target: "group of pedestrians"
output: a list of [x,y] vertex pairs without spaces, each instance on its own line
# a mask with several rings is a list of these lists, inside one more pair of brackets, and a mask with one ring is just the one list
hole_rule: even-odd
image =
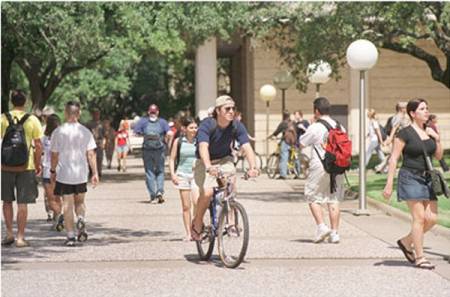
[[[100,172],[97,168],[99,157],[99,145],[104,146],[105,127],[100,127],[98,114],[93,113],[93,121],[88,124],[89,129],[79,123],[80,105],[76,102],[68,102],[65,106],[65,121],[62,125],[57,115],[50,115],[47,119],[44,133],[36,117],[25,112],[26,96],[20,91],[13,91],[11,98],[13,108],[10,112],[2,115],[1,124],[2,142],[2,198],[6,229],[6,234],[1,245],[10,245],[15,242],[17,247],[29,246],[24,234],[27,218],[27,205],[37,198],[37,176],[43,171],[44,186],[49,200],[50,207],[58,218],[63,212],[65,229],[67,233],[66,245],[71,246],[75,245],[77,235],[73,225],[84,226],[86,213],[85,199],[88,179],[88,166],[91,170],[91,182],[94,187],[98,184]],[[134,132],[143,136],[142,156],[145,170],[145,181],[151,202],[164,203],[164,167],[166,151],[170,150],[169,167],[172,182],[179,191],[186,240],[200,240],[204,231],[203,218],[208,207],[219,174],[235,175],[232,153],[234,141],[238,141],[250,166],[247,173],[251,178],[259,175],[248,133],[243,123],[235,119],[235,102],[230,96],[224,95],[217,98],[210,116],[199,122],[188,116],[179,119],[175,130],[170,128],[168,122],[159,116],[159,107],[152,103],[148,109],[148,116],[142,118],[134,125]],[[430,116],[427,101],[423,99],[412,99],[406,104],[397,104],[397,115],[392,118],[392,129],[384,141],[394,144],[388,162],[387,182],[383,194],[386,199],[391,198],[398,159],[403,156],[402,166],[398,174],[397,195],[399,201],[406,201],[413,220],[411,232],[396,242],[407,260],[419,268],[430,269],[435,268],[423,255],[423,235],[435,225],[437,220],[437,198],[432,188],[424,155],[442,160],[443,151],[438,130],[429,123]],[[314,100],[312,106],[314,118],[311,124],[303,119],[301,111],[297,111],[291,120],[289,113],[284,113],[283,120],[275,132],[284,133],[281,146],[294,145],[300,148],[311,147],[310,166],[304,191],[316,228],[315,243],[326,241],[337,244],[341,240],[339,232],[340,218],[339,202],[344,194],[342,174],[331,176],[325,164],[329,156],[330,134],[335,130],[345,134],[345,128],[330,116],[331,104],[327,98],[319,97]],[[7,163],[8,158],[4,158],[4,148],[12,128],[19,122],[23,125],[28,150],[26,163],[14,166]],[[369,118],[375,121],[369,125],[370,140],[383,141],[381,130],[376,123],[376,112],[369,109]],[[127,146],[128,128],[122,124],[115,138],[116,147]],[[13,204],[14,199],[18,202],[17,235],[13,234]],[[290,129],[294,131],[295,139],[290,141],[288,135]],[[325,218],[324,207],[328,209],[329,225]],[[375,143],[369,142],[369,148],[376,148]],[[119,167],[126,168],[126,164],[119,161]],[[44,156],[41,170],[41,154],[43,150]]]

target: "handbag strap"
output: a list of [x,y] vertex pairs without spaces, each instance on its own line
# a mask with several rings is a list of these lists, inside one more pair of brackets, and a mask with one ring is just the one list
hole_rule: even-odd
[[427,153],[425,147],[424,142],[420,137],[420,136],[414,128],[413,128],[415,133],[421,144],[421,146],[424,156],[426,164],[427,167],[429,171],[435,170],[434,169],[431,160],[430,156]]

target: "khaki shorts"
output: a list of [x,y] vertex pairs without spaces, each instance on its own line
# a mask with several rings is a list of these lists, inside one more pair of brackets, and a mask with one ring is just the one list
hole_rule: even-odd
[[[212,188],[218,185],[217,184],[216,177],[209,175],[206,171],[205,165],[201,159],[197,159],[194,166],[194,178],[195,182],[199,188],[201,193],[205,188]],[[235,175],[236,171],[233,161],[233,158],[229,156],[221,159],[211,161],[212,166],[219,166],[220,170],[226,175]]]
[[343,175],[336,176],[336,182],[337,188],[335,192],[331,194],[330,187],[330,175],[326,173],[321,165],[320,167],[310,168],[310,169],[305,185],[305,197],[309,203],[317,203],[321,204],[326,203],[337,203],[344,198],[344,194],[343,179]]

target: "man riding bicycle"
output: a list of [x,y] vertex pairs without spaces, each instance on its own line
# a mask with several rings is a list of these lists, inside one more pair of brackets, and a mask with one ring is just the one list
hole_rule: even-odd
[[200,240],[203,229],[203,218],[213,193],[213,187],[217,184],[216,180],[219,170],[226,175],[234,175],[236,170],[233,163],[232,150],[233,141],[238,141],[245,152],[245,155],[250,165],[248,173],[248,177],[255,177],[260,173],[256,168],[254,152],[249,142],[247,131],[244,125],[238,121],[234,121],[235,104],[233,99],[230,96],[224,95],[216,98],[213,117],[208,117],[201,122],[197,133],[197,159],[195,163],[194,174],[194,178],[200,192],[197,206],[197,210],[191,226],[191,232],[193,240]]

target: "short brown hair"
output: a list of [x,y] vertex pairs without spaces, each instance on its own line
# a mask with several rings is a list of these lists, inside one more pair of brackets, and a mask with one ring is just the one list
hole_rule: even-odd
[[11,102],[16,108],[16,106],[21,107],[25,105],[26,101],[26,97],[25,93],[21,90],[16,89],[18,90],[13,90],[11,93]]

